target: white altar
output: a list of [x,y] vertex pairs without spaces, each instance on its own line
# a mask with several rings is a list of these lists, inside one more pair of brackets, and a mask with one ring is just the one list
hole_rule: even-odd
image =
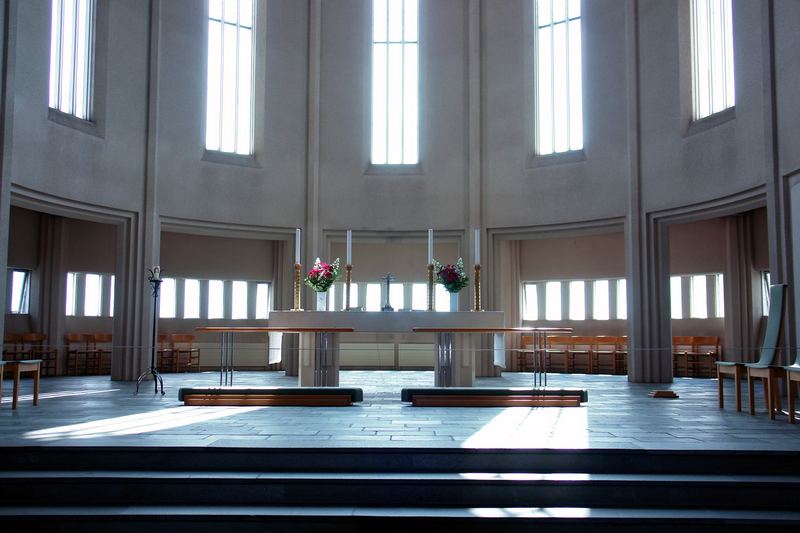
[[435,330],[436,341],[435,352],[435,386],[473,386],[475,378],[476,355],[481,348],[481,335],[487,330],[504,328],[504,313],[496,311],[468,312],[438,312],[416,311],[381,312],[346,311],[272,311],[269,318],[269,327],[307,329],[300,332],[299,386],[339,386],[339,333],[323,331],[327,328],[352,328],[353,333],[411,333],[417,328]]

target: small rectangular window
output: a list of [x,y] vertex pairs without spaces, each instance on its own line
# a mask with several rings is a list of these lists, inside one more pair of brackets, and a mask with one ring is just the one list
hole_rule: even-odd
[[224,316],[224,282],[220,280],[209,280],[208,285],[208,319],[222,319]]
[[196,279],[184,279],[184,295],[183,318],[186,319],[196,319],[200,318],[200,282]]
[[708,307],[707,292],[706,275],[692,275],[690,279],[691,296],[690,303],[690,318],[708,318]]
[[176,314],[176,280],[173,278],[162,278],[162,282],[160,287],[159,302],[159,318],[175,318]]
[[585,307],[585,281],[571,281],[569,284],[569,314],[570,320],[585,320],[586,316]]
[[66,316],[76,316],[77,290],[77,281],[78,273],[72,272],[67,273],[66,292],[66,306],[65,312]]
[[412,310],[427,310],[427,287],[425,283],[414,283],[412,286]]
[[437,283],[435,286],[435,310],[438,312],[447,312],[452,310],[451,305],[451,296],[449,292],[445,289],[443,285]]
[[381,307],[381,285],[378,283],[368,283],[366,289],[366,296],[365,311],[380,311]]
[[546,320],[551,321],[558,321],[562,319],[561,298],[561,282],[557,281],[552,281],[545,284],[545,305],[546,303],[545,316]]
[[[358,283],[351,283],[350,288],[350,307],[359,307],[358,288]],[[343,310],[346,303],[345,298],[343,294],[342,302]]]
[[[266,283],[258,283],[256,289],[256,319],[269,319],[269,308],[270,304],[269,300],[270,296],[269,294],[270,284]],[[334,289],[331,286],[331,291]],[[331,297],[332,299],[332,292]]]
[[11,300],[9,310],[10,314],[29,314],[30,289],[30,272],[26,270],[11,270]]
[[327,308],[328,311],[336,311],[336,304],[335,300],[338,293],[337,286],[341,289],[344,285],[337,283],[330,286],[328,291]]
[[627,320],[627,279],[618,279],[617,282],[617,300],[616,319]]
[[253,154],[254,66],[254,36],[255,0],[209,0],[207,78],[206,145],[207,150],[247,155]]
[[86,274],[84,278],[84,316],[91,317],[96,317],[101,316],[102,300],[102,280],[100,275],[96,274]]
[[247,319],[248,295],[248,284],[244,281],[232,281],[232,300],[231,319],[236,320]]
[[393,283],[390,287],[389,301],[394,310],[404,309],[404,289],[403,284],[399,283]]
[[593,311],[592,315],[595,320],[609,320],[610,316],[609,309],[609,280],[596,280],[593,284]]
[[715,316],[722,319],[725,315],[724,310],[724,277],[721,273],[715,275]]
[[92,88],[94,53],[94,26],[95,0],[52,0],[51,5],[50,71],[49,82],[49,107],[84,120],[91,120],[92,108]]
[[539,313],[538,312],[538,296],[536,283],[526,283],[524,286],[524,303],[523,320],[534,321],[538,320]]
[[671,310],[671,319],[683,319],[682,298],[682,285],[680,276],[672,276],[670,279],[670,288]]
[[109,289],[110,290],[109,297],[109,307],[108,316],[113,318],[114,314],[115,288],[115,276],[111,274],[110,278]]
[[733,46],[732,13],[731,0],[691,0],[692,91],[693,97],[693,119],[698,120],[734,106],[735,100]]
[[762,312],[763,316],[768,316],[769,312],[770,304],[770,298],[769,289],[771,284],[770,275],[770,271],[762,271]]

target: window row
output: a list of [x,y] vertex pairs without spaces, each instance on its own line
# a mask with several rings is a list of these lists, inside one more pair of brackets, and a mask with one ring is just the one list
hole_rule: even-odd
[[257,319],[267,319],[272,306],[271,295],[271,283],[265,282],[230,280],[205,280],[185,278],[162,278],[159,300],[159,318],[207,319],[230,319],[234,320]]
[[65,316],[88,317],[114,317],[114,292],[115,276],[111,274],[76,272],[67,272],[66,282]]
[[[543,282],[527,282],[523,284],[523,320],[531,321],[592,320],[627,319],[627,288],[625,279],[601,279],[595,280],[551,281]],[[723,274],[700,274],[670,277],[671,319],[724,317],[724,305]]]
[[[396,310],[427,310],[427,285],[423,282],[407,282],[405,283],[391,283],[388,295],[385,283],[351,283],[350,290],[350,308],[361,307],[366,311],[381,311],[388,298],[392,308]],[[442,285],[436,284],[434,288],[434,310],[440,312],[457,311],[456,298],[446,291]],[[328,292],[327,303],[327,310],[345,310],[345,283],[334,283]]]
[[[413,165],[419,162],[419,117],[420,41],[418,0],[372,0],[371,77],[371,163],[375,165]],[[535,82],[533,99],[535,112],[534,136],[535,152],[540,155],[580,150],[583,146],[582,27],[581,0],[530,0],[534,5],[532,22]],[[208,0],[207,73],[205,131],[206,150],[251,156],[254,152],[256,0]],[[85,120],[92,120],[92,87],[93,83],[95,0],[52,0],[49,107]],[[693,116],[696,121],[734,105],[732,0],[691,0],[691,33]]]

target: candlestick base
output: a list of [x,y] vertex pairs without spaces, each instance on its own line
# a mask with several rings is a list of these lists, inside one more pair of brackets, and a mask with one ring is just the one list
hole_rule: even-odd
[[294,290],[293,307],[290,311],[304,311],[301,307],[301,275],[302,265],[299,263],[295,263],[294,268]]
[[474,269],[474,287],[473,302],[474,304],[473,311],[483,311],[482,307],[481,298],[481,267],[479,264],[475,264]]

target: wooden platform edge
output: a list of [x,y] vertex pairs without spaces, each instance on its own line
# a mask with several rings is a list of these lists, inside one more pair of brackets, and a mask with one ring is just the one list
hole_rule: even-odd
[[227,394],[223,395],[209,394],[186,394],[183,399],[184,405],[191,406],[351,406],[353,402],[350,395],[284,395],[262,394]]
[[581,396],[574,396],[510,395],[497,396],[493,395],[481,396],[472,395],[468,396],[460,395],[413,395],[411,405],[421,407],[511,407],[515,406],[534,407],[579,407],[581,403]]

